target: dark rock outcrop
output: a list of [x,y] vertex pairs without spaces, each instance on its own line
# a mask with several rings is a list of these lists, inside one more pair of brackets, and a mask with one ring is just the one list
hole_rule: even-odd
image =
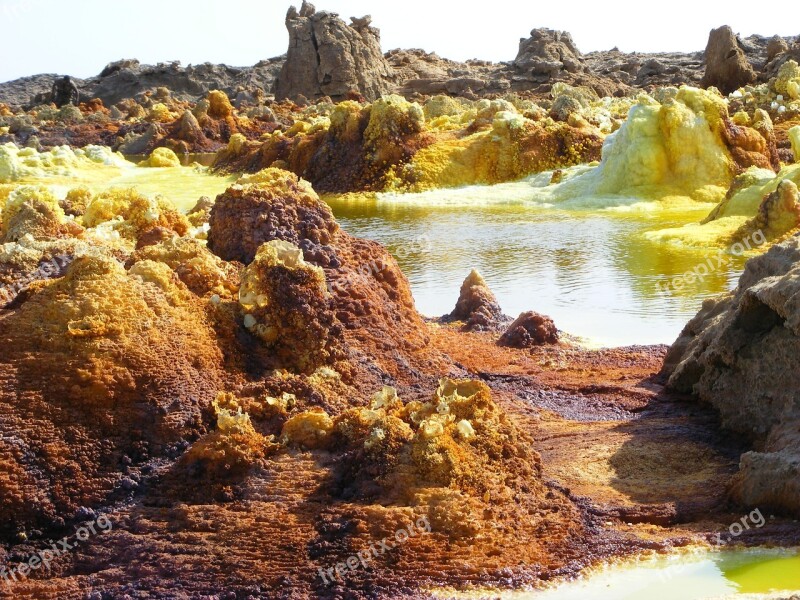
[[[153,65],[140,65],[138,60],[130,59],[112,62],[104,68],[100,75],[84,79],[73,78],[83,99],[99,98],[105,106],[110,107],[127,98],[140,98],[146,91],[154,92],[160,87],[169,89],[172,98],[177,100],[196,101],[205,97],[211,90],[220,90],[234,98],[240,88],[270,90],[283,61],[282,57],[263,61],[251,67],[237,67],[207,63],[182,67],[179,61],[175,61]],[[53,81],[61,75],[43,74],[23,78],[0,84],[0,102],[16,106],[32,106],[49,102],[49,95]]]
[[728,94],[745,85],[752,83],[756,80],[756,74],[746,56],[741,43],[730,27],[726,25],[711,31],[705,52],[706,66],[705,74],[701,83],[705,87],[714,86],[724,93]]
[[518,54],[513,63],[516,70],[523,75],[545,80],[551,79],[565,71],[569,73],[578,73],[585,69],[582,56],[568,32],[557,31],[543,28],[531,30],[531,38],[521,39]]
[[695,394],[719,410],[724,427],[745,435],[753,441],[758,451],[742,454],[739,474],[733,490],[734,497],[743,504],[787,510],[799,515],[800,463],[798,425],[800,421],[800,373],[795,363],[800,351],[800,238],[796,235],[762,255],[749,261],[736,289],[731,293],[706,301],[697,316],[689,322],[665,358],[664,373],[672,390]]
[[290,8],[286,17],[286,26],[289,32],[289,47],[286,59],[274,86],[277,99],[305,97],[313,100],[327,95],[335,100],[344,98],[351,92],[355,91],[371,101],[390,91],[393,72],[383,56],[380,46],[379,31],[370,25],[372,17],[352,18],[352,24],[348,25],[335,14],[323,11],[317,13],[313,5],[304,1],[299,13],[295,7]]
[[511,324],[498,341],[498,345],[517,348],[528,348],[534,346],[557,343],[559,339],[558,330],[550,317],[532,311],[528,311],[523,313]]

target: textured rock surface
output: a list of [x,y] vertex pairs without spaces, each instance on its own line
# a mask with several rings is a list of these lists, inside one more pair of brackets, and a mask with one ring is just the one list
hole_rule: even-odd
[[325,95],[335,99],[342,99],[352,91],[372,100],[389,91],[394,73],[381,52],[379,31],[370,25],[371,17],[352,18],[352,24],[348,25],[334,13],[316,12],[315,8],[304,0],[300,12],[294,7],[289,8],[286,18],[286,26],[289,32],[289,50],[275,84],[275,94],[278,99],[288,98],[295,99],[302,95],[312,101]]
[[[310,188],[283,170],[249,176],[228,191],[232,204],[252,195],[239,220],[230,205],[215,223],[230,241],[236,229],[263,216],[274,224],[249,266],[213,255],[193,234],[201,230],[211,203],[204,199],[185,218],[161,201],[148,203],[131,190],[93,196],[77,190],[69,199],[85,229],[53,238],[37,218],[19,220],[20,241],[0,246],[0,282],[29,277],[28,287],[0,312],[0,450],[0,567],[11,569],[102,512],[114,528],[87,539],[29,578],[12,581],[8,596],[50,599],[137,596],[163,598],[216,596],[298,599],[321,598],[430,597],[430,587],[536,586],[610,557],[704,541],[740,514],[729,514],[724,493],[742,448],[721,437],[707,411],[675,401],[650,376],[664,355],[661,347],[589,351],[558,344],[520,350],[496,346],[494,332],[465,334],[441,322],[426,324],[415,309],[407,281],[385,248],[342,231]],[[417,531],[363,567],[340,577],[319,573],[417,522]],[[796,544],[797,525],[778,519],[736,542]],[[278,320],[282,341],[257,327]],[[54,255],[66,257],[53,270],[40,268]],[[40,199],[61,223],[50,197]]]
[[546,81],[555,77],[564,71],[574,74],[584,70],[583,58],[568,32],[539,28],[531,31],[531,37],[520,41],[519,51],[513,63],[514,67],[521,75]]
[[800,371],[796,367],[796,358],[800,352],[800,238],[794,237],[771,248],[767,253],[749,261],[736,289],[730,294],[706,301],[698,314],[686,327],[665,359],[664,371],[669,377],[669,386],[683,392],[692,392],[719,410],[724,426],[747,436],[755,442],[756,451],[742,455],[741,470],[734,491],[736,498],[747,505],[769,506],[800,513],[800,504],[796,493],[800,480],[797,427],[800,416]]
[[473,269],[462,284],[459,297],[453,311],[444,318],[447,320],[460,321],[464,322],[463,330],[468,331],[478,330],[479,331],[490,330],[498,327],[509,320],[504,314],[496,298],[478,271]]
[[330,245],[333,234],[338,230],[329,207],[321,202],[309,184],[292,174],[276,169],[261,171],[253,177],[240,180],[243,185],[233,186],[218,197],[210,212],[209,249],[228,262],[234,260],[247,264],[253,260],[260,246],[273,240],[282,240],[296,245],[301,244],[309,249]]
[[509,325],[498,341],[498,345],[519,348],[528,348],[533,346],[558,343],[559,337],[558,330],[551,318],[532,311],[522,313]]
[[703,87],[715,86],[726,94],[732,92],[738,88],[754,82],[756,78],[756,74],[746,57],[738,38],[727,25],[711,31],[705,52],[706,70],[702,82]]

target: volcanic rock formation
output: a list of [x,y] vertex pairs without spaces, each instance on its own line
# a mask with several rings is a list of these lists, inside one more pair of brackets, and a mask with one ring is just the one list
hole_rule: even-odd
[[453,311],[444,320],[460,321],[464,322],[463,329],[467,331],[481,331],[494,329],[510,319],[503,314],[500,306],[495,296],[489,288],[484,279],[477,270],[473,269],[461,286],[459,298]]
[[348,25],[335,14],[323,11],[317,12],[313,5],[304,0],[299,13],[293,5],[286,14],[286,26],[289,32],[289,46],[287,56],[275,84],[275,94],[278,99],[304,97],[313,100],[325,96],[341,100],[353,91],[371,100],[375,100],[381,95],[390,91],[393,73],[381,50],[379,31],[370,25],[372,17],[352,18],[352,24]]
[[705,87],[715,86],[727,95],[742,86],[752,83],[756,80],[756,74],[744,53],[738,38],[729,26],[724,26],[711,31],[705,53],[706,71],[701,84]]
[[665,359],[664,373],[669,376],[669,386],[678,391],[696,394],[719,411],[724,426],[748,437],[754,442],[756,450],[742,455],[739,474],[733,492],[737,500],[750,506],[767,506],[800,514],[800,461],[798,427],[800,420],[800,371],[795,363],[800,349],[800,237],[796,235],[788,240],[771,248],[767,253],[749,261],[736,289],[731,293],[706,301],[697,316],[689,322]]
[[521,39],[518,53],[512,64],[520,75],[536,80],[546,81],[553,78],[564,71],[574,74],[584,70],[583,58],[568,32],[558,31],[542,28],[531,30],[531,38]]

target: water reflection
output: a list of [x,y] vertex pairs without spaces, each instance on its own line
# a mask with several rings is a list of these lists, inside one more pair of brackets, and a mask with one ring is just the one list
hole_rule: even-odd
[[519,201],[519,192],[508,186],[509,201],[468,206],[443,202],[429,207],[420,202],[386,201],[355,202],[338,199],[328,199],[340,223],[352,234],[381,241],[393,252],[418,236],[427,235],[431,242],[431,252],[400,257],[401,266],[410,280],[419,311],[432,316],[448,313],[454,306],[461,283],[472,267],[480,269],[506,312],[513,316],[530,308],[551,315],[562,330],[605,344],[671,343],[706,298],[730,289],[744,265],[744,258],[732,257],[718,270],[678,291],[661,292],[658,286],[716,255],[717,251],[647,241],[641,234],[650,230],[699,221],[709,211],[706,204],[692,210],[652,212],[643,211],[619,212],[604,210],[565,210]]

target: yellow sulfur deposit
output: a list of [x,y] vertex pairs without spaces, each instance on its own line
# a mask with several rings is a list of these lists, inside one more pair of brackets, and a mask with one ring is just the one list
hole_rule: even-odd
[[784,167],[777,175],[767,170],[751,168],[735,179],[726,198],[712,212],[706,220],[709,221],[728,216],[740,216],[751,217],[756,214],[765,196],[775,191],[783,180],[788,180],[800,185],[800,164]]
[[329,318],[325,277],[322,268],[305,262],[302,251],[296,246],[283,240],[273,240],[260,246],[254,259],[242,273],[239,300],[245,329],[269,346],[284,360],[286,366],[294,367],[303,372],[310,372],[323,364],[328,357],[328,346],[330,331],[322,325]]
[[163,123],[167,123],[173,121],[175,117],[164,103],[155,103],[150,109],[147,114],[147,120],[152,122]]
[[711,201],[721,196],[727,188],[733,175],[733,164],[721,138],[722,116],[727,111],[723,99],[710,92],[684,86],[679,91],[675,99],[662,105],[647,96],[642,96],[637,104],[631,108],[628,118],[620,130],[606,140],[601,165],[592,177],[595,194],[621,194],[652,198],[671,194],[688,196],[700,201]]
[[147,159],[139,163],[138,166],[143,167],[181,167],[181,161],[172,149],[161,147],[155,149]]
[[162,227],[173,230],[179,235],[185,235],[191,227],[186,217],[182,214],[166,199],[160,196],[152,198],[141,195],[133,188],[113,188],[97,195],[88,206],[83,217],[83,224],[87,227],[95,227],[105,222],[116,221],[114,227],[124,237],[135,239],[142,233],[155,227]]
[[425,118],[422,108],[416,103],[411,103],[396,95],[388,95],[377,100],[371,105],[369,121],[364,134],[365,147],[374,154],[370,160],[376,164],[394,164],[398,162],[402,154],[401,141],[405,136],[421,132],[424,128]]
[[207,115],[214,119],[224,119],[233,115],[233,108],[227,95],[223,92],[219,90],[211,90],[208,95],[208,105]]
[[217,419],[217,428],[199,440],[193,445],[182,460],[185,463],[199,463],[204,465],[206,471],[216,478],[222,478],[240,473],[256,463],[277,446],[254,429],[249,415],[239,408],[235,411],[222,406],[225,394],[219,394],[213,405]]
[[345,142],[355,142],[359,139],[362,116],[362,106],[358,103],[354,101],[345,101],[337,104],[331,112],[330,117],[330,132],[338,139]]
[[784,95],[793,100],[800,100],[800,67],[796,61],[792,60],[787,60],[780,68],[777,76],[772,84],[775,92]]
[[10,193],[2,208],[0,226],[0,242],[11,242],[16,241],[29,234],[36,238],[56,236],[65,219],[65,214],[54,195],[46,188],[39,186],[21,186]]
[[112,152],[108,147],[87,145],[84,149],[72,149],[67,146],[58,146],[46,152],[39,152],[33,148],[19,148],[11,143],[0,145],[0,183],[37,181],[41,179],[59,178],[72,179],[78,170],[94,171],[103,170],[103,167],[111,167],[110,174],[115,174],[132,166],[121,154]]
[[493,114],[492,129],[463,137],[437,142],[417,152],[411,162],[402,169],[401,176],[403,181],[409,182],[411,189],[417,191],[439,187],[452,187],[477,184],[491,184],[520,178],[528,173],[520,158],[517,144],[524,131],[525,122],[523,117],[508,110]]
[[788,130],[788,136],[790,140],[794,157],[795,162],[800,162],[800,125],[797,125]]
[[300,413],[287,420],[282,429],[280,438],[283,443],[307,449],[324,448],[328,443],[330,434],[333,430],[334,424],[330,416],[321,409],[318,408]]

